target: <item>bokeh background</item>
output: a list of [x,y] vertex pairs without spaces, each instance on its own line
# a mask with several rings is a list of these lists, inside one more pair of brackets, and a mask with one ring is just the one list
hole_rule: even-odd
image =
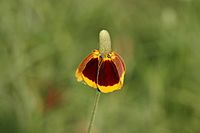
[[85,0],[61,0],[57,1],[53,0],[0,0],[0,133],[86,133],[90,117],[96,91],[85,85],[77,82],[74,76],[76,68],[83,58],[93,50],[98,48],[98,35],[100,30],[107,29],[111,34],[113,50],[117,51],[125,60],[127,69],[126,73],[124,86],[122,90],[113,93],[101,95],[97,113],[93,130],[94,133],[199,133],[200,129],[200,15],[200,0],[147,0],[103,0],[99,1]]

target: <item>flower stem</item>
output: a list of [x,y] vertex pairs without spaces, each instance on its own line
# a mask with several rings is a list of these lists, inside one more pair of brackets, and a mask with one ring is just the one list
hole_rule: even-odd
[[[107,54],[111,52],[111,41],[110,36],[108,32],[109,31],[103,30],[99,33],[99,50],[101,54],[102,58],[103,57]],[[90,133],[93,126],[95,117],[98,104],[101,92],[97,91],[96,92],[95,100],[94,102],[94,106],[92,112],[92,114],[88,129],[88,133]],[[98,77],[97,75],[97,79],[98,81]]]
[[90,133],[93,126],[96,113],[96,111],[98,104],[100,96],[101,93],[98,91],[96,91],[96,94],[94,103],[94,107],[93,107],[91,119],[89,125],[88,129],[88,133]]

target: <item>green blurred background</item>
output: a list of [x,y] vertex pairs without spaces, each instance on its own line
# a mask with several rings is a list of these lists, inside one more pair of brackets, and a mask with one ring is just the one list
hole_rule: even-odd
[[101,95],[100,101],[95,121],[93,132],[98,133],[199,133],[200,129],[200,28],[200,1],[198,0],[127,0],[103,0],[99,1],[85,0],[61,0],[57,1],[53,0],[0,0],[0,133],[82,133],[86,132],[91,114],[95,94],[94,90],[87,86],[77,82],[74,76],[76,68],[83,58],[94,49],[98,48],[98,35],[100,30],[107,29],[111,34],[113,50],[117,51],[125,60],[127,69],[125,77],[125,83],[123,89],[117,92]]

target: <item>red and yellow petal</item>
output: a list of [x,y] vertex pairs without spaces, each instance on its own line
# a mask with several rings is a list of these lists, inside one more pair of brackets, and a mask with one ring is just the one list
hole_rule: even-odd
[[123,61],[121,57],[117,54],[113,52],[109,54],[104,58],[103,59],[99,67],[98,75],[97,80],[97,85],[100,91],[104,93],[106,93],[113,92],[113,91],[121,89],[123,85],[125,70],[125,66]]
[[97,77],[99,61],[100,54],[98,50],[96,50],[94,51],[85,58],[81,63],[77,69],[75,75],[77,79],[77,81],[83,81],[88,85],[94,88],[97,88]]
[[125,72],[126,70],[125,64],[122,58],[118,53],[115,52],[111,53],[115,56],[111,56],[112,60],[117,68],[118,73],[120,78],[120,81],[123,87],[123,85]]

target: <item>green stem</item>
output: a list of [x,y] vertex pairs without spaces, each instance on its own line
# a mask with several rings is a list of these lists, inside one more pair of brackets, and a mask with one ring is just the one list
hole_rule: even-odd
[[93,107],[91,119],[89,125],[88,129],[88,133],[90,133],[93,126],[95,117],[98,104],[100,96],[101,93],[98,91],[96,91],[96,94],[94,103],[94,107]]

